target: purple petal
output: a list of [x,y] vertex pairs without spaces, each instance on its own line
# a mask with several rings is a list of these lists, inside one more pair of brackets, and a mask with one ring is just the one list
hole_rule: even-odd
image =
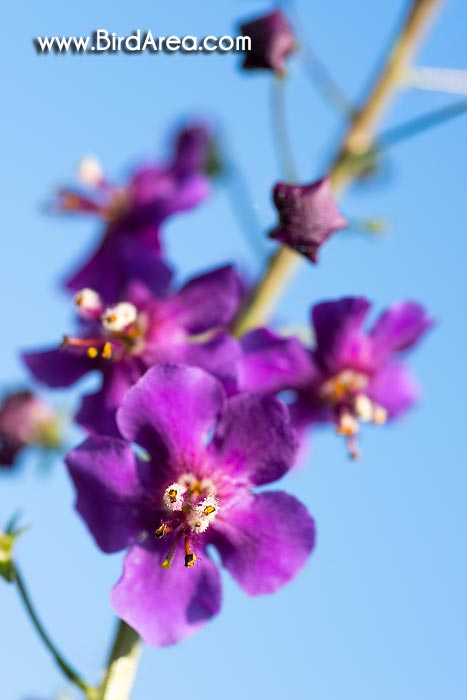
[[160,364],[150,369],[135,386],[129,390],[117,414],[117,421],[121,434],[130,441],[136,443],[147,450],[156,461],[166,464],[196,463],[209,433],[212,429],[222,408],[225,396],[223,388],[219,381],[201,369],[174,365]]
[[371,346],[367,337],[363,334],[362,325],[371,306],[369,301],[361,297],[349,297],[333,301],[323,302],[312,308],[312,318],[316,339],[316,345],[315,358],[324,370],[332,373],[348,368],[366,370],[372,363]]
[[419,387],[412,375],[402,363],[392,363],[382,367],[375,375],[371,382],[367,393],[370,399],[387,410],[390,418],[395,418],[412,406],[418,400],[420,393]]
[[151,550],[137,546],[131,549],[125,560],[123,575],[112,591],[111,601],[116,613],[139,633],[147,644],[154,646],[166,646],[177,643],[195,632],[220,610],[222,597],[220,577],[217,569],[206,554],[199,558],[195,566],[188,568],[184,566],[182,544],[176,552],[170,569],[163,569],[161,564],[167,553],[165,541]]
[[211,329],[229,324],[238,310],[244,291],[244,287],[238,274],[232,266],[225,266],[191,280],[175,295],[164,304],[164,312],[178,324],[192,334],[202,333]]
[[433,324],[433,320],[428,317],[425,310],[421,305],[411,302],[401,302],[392,306],[380,316],[374,325],[370,334],[377,357],[382,361],[394,353],[409,348],[415,344],[420,338]]
[[269,483],[278,479],[293,465],[297,447],[296,437],[291,425],[287,407],[279,400],[269,396],[250,394],[241,394],[229,398],[217,426],[214,438],[209,448],[214,457],[218,469],[222,469],[231,476],[242,479],[246,479],[249,484],[258,485]]
[[226,333],[217,333],[212,339],[205,343],[188,342],[178,347],[171,358],[178,363],[201,368],[212,374],[222,382],[228,394],[233,393],[237,387],[237,364],[241,354],[240,343]]
[[284,338],[266,329],[257,329],[244,336],[241,341],[244,352],[239,364],[239,386],[242,391],[256,391],[266,393],[276,393],[286,389],[295,388],[311,381],[316,372],[311,356],[299,339],[294,337]]
[[230,510],[227,519],[216,525],[216,530],[214,542],[221,555],[223,564],[244,591],[251,595],[256,595],[275,592],[294,577],[304,565],[314,546],[315,540],[315,527],[312,519],[304,505],[295,498],[283,492],[267,492],[260,494],[251,495],[251,499],[241,507]]
[[154,294],[158,295],[166,291],[172,276],[172,272],[165,262],[161,259],[159,246],[154,243],[155,231],[151,228],[151,243],[141,241],[143,237],[148,239],[148,228],[141,228],[139,237],[120,231],[109,233],[105,236],[96,251],[65,284],[70,291],[78,291],[86,287],[93,289],[99,293],[105,301],[112,303],[119,300],[130,283],[135,280],[144,283]]
[[142,495],[142,488],[138,475],[138,464],[130,445],[121,440],[95,436],[89,438],[80,446],[69,453],[65,460],[76,489],[77,496],[76,507],[99,546],[105,552],[116,552],[128,546],[144,530],[143,515],[140,509]]
[[76,382],[87,373],[96,367],[93,363],[86,355],[77,355],[66,349],[55,348],[50,350],[40,352],[26,353],[22,355],[23,361],[33,375],[35,379],[53,388],[68,387]]
[[140,378],[143,370],[139,371],[136,362],[123,361],[109,364],[107,369],[103,374],[102,386],[98,391],[83,398],[80,409],[76,417],[77,422],[90,432],[117,437],[121,436],[116,423],[116,413],[128,389]]

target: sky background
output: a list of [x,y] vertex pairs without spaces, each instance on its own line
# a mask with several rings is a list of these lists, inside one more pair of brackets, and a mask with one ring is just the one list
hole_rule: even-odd
[[[348,218],[379,217],[389,220],[391,228],[383,239],[343,232],[326,245],[318,267],[304,265],[277,310],[276,323],[289,326],[305,325],[310,304],[325,298],[365,293],[379,309],[397,299],[410,298],[423,302],[439,323],[410,359],[423,387],[424,399],[417,409],[394,426],[363,432],[364,460],[349,463],[342,442],[329,430],[316,434],[306,468],[286,478],[283,486],[304,500],[317,521],[318,547],[301,576],[275,596],[251,600],[224,575],[224,612],[194,637],[174,648],[145,651],[133,700],[183,699],[188,692],[221,699],[307,697],[317,700],[462,700],[467,696],[466,643],[467,613],[465,409],[466,341],[465,315],[467,234],[467,116],[394,148],[378,183],[354,189],[341,203]],[[168,149],[167,137],[180,119],[203,115],[217,123],[253,194],[257,215],[265,230],[275,222],[270,200],[270,187],[280,176],[271,127],[271,80],[268,74],[242,74],[238,55],[36,55],[31,40],[38,35],[84,35],[101,26],[124,35],[139,27],[160,35],[233,34],[236,22],[269,7],[267,3],[244,0],[93,2],[66,3],[50,0],[34,3],[22,0],[4,5],[0,47],[2,67],[2,237],[0,383],[11,386],[26,379],[16,354],[20,348],[32,348],[56,341],[71,327],[71,304],[59,289],[59,281],[97,239],[93,221],[47,217],[41,210],[56,185],[73,181],[75,167],[83,154],[97,153],[110,176],[119,178],[139,157],[162,156]],[[73,490],[59,461],[44,475],[31,454],[16,476],[0,474],[0,520],[20,509],[31,528],[18,545],[18,557],[42,617],[66,655],[93,681],[105,657],[115,622],[107,596],[121,569],[121,556],[103,556],[72,509]],[[296,2],[311,43],[353,100],[362,95],[406,2],[363,0],[303,0]],[[234,259],[252,275],[259,271],[232,213],[225,192],[220,187],[203,207],[168,222],[163,236],[180,278]],[[0,585],[1,644],[0,665],[2,700],[46,699],[67,688],[26,619],[13,587]],[[321,176],[343,130],[343,121],[322,99],[295,60],[287,88],[293,145],[303,181]],[[450,0],[418,58],[422,65],[466,68],[467,5],[463,0]],[[456,99],[445,95],[409,92],[401,95],[383,126],[391,126]],[[69,394],[54,394],[63,406],[71,401]]]

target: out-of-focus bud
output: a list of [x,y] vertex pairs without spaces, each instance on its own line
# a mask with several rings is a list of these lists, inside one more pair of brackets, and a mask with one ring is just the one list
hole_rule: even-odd
[[245,52],[245,57],[242,67],[247,70],[262,69],[270,70],[282,76],[286,70],[286,57],[295,50],[297,43],[291,27],[286,17],[279,9],[266,15],[240,25],[240,30],[243,35],[251,38],[251,49]]
[[28,445],[38,445],[51,449],[60,446],[60,423],[56,412],[29,390],[24,390],[6,395],[0,405],[0,466],[10,468],[14,466],[19,452]]

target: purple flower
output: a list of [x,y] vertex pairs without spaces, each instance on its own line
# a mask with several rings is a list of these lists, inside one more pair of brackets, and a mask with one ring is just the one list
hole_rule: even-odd
[[177,292],[169,296],[157,298],[151,295],[144,286],[132,284],[125,299],[110,307],[105,305],[99,295],[91,289],[80,290],[75,297],[81,320],[79,336],[72,338],[65,335],[61,348],[25,354],[24,361],[36,379],[51,387],[68,387],[93,370],[98,370],[102,376],[102,384],[97,392],[85,397],[76,420],[89,431],[118,436],[115,414],[127,389],[135,383],[149,367],[161,362],[173,362],[202,367],[219,377],[229,389],[234,386],[239,346],[223,329],[233,318],[243,297],[243,286],[234,268],[227,266],[215,270],[191,280]]
[[[158,365],[151,370],[128,392],[116,417],[124,440],[94,436],[69,454],[66,461],[77,492],[77,508],[102,551],[111,553],[129,547],[122,577],[113,590],[111,600],[117,614],[140,633],[147,643],[156,646],[170,645],[190,635],[220,610],[221,588],[219,573],[206,548],[214,544],[226,569],[249,595],[273,593],[294,577],[304,564],[314,545],[314,524],[305,507],[295,498],[277,490],[256,494],[251,489],[278,480],[292,465],[296,446],[286,407],[273,397],[243,394],[227,398],[220,382],[203,370],[174,365]],[[130,444],[138,444],[147,454],[146,460],[138,459]]]
[[173,161],[165,165],[145,164],[136,169],[125,186],[118,186],[105,179],[98,163],[92,158],[85,159],[80,167],[81,178],[88,186],[88,190],[83,191],[64,189],[60,191],[56,208],[60,212],[93,214],[105,223],[105,232],[97,249],[85,263],[66,283],[68,289],[75,291],[88,287],[98,291],[106,301],[115,300],[130,281],[139,280],[157,294],[164,290],[170,280],[170,272],[161,259],[160,229],[164,221],[174,214],[191,209],[206,198],[209,192],[209,182],[205,174],[207,165],[210,136],[200,125],[185,128],[177,137]]
[[382,424],[389,418],[397,417],[410,407],[418,397],[417,386],[400,359],[401,353],[415,345],[432,323],[421,306],[412,302],[402,302],[394,305],[381,315],[369,331],[364,331],[363,324],[370,308],[370,302],[361,297],[348,298],[318,304],[312,310],[313,331],[316,343],[313,351],[308,351],[297,338],[282,338],[269,331],[262,329],[250,333],[243,339],[244,355],[240,365],[238,382],[241,390],[275,393],[289,389],[295,390],[295,398],[290,407],[294,424],[300,433],[308,426],[315,423],[330,422],[334,424],[338,433],[346,436],[350,454],[354,457],[360,456],[356,445],[356,437],[361,421]]
[[24,448],[30,445],[40,445],[50,448],[59,446],[59,424],[57,415],[50,407],[30,391],[25,390],[6,395],[0,405],[0,467],[10,467],[14,466],[18,453]]
[[338,209],[332,194],[329,177],[326,177],[312,184],[303,186],[279,183],[275,186],[273,193],[274,203],[279,215],[279,224],[274,230],[270,232],[269,236],[292,248],[306,257],[313,262],[317,263],[317,252],[320,247],[334,232],[347,226],[347,221],[343,218]]
[[242,24],[240,28],[243,35],[251,38],[251,50],[246,52],[243,64],[243,69],[264,69],[271,70],[279,74],[285,74],[285,58],[296,49],[296,40],[287,18],[279,9],[273,12]]

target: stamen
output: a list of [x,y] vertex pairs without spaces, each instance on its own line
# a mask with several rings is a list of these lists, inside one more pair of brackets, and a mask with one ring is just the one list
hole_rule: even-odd
[[369,422],[373,420],[374,414],[374,407],[372,402],[367,396],[363,394],[359,394],[355,400],[354,407],[357,414],[360,419],[365,422]]
[[348,412],[344,412],[340,417],[337,426],[337,433],[341,435],[350,436],[348,437],[354,436],[358,432],[359,426],[358,421],[352,414]]
[[97,186],[103,181],[103,170],[99,160],[95,156],[91,155],[84,158],[79,165],[78,170],[78,177],[83,184],[90,186]]
[[384,407],[380,406],[374,406],[373,417],[373,422],[378,425],[382,425],[386,423],[388,417],[388,413],[387,411]]
[[178,511],[183,509],[184,503],[184,497],[187,490],[186,487],[179,483],[176,482],[172,484],[165,490],[163,499],[166,507],[173,511]]
[[90,288],[84,288],[75,295],[75,302],[81,317],[92,319],[97,319],[103,310],[103,306],[101,298],[99,294]]
[[206,531],[210,524],[216,518],[219,507],[219,501],[215,495],[209,495],[192,510],[187,520],[188,524],[193,531],[198,533],[202,533]]
[[105,329],[112,332],[119,332],[125,330],[128,326],[136,321],[137,317],[137,310],[135,306],[128,302],[121,302],[115,306],[107,309],[106,310],[102,317],[102,323]]
[[106,342],[103,347],[101,353],[102,358],[105,359],[110,359],[112,356],[112,347],[110,343]]
[[173,543],[171,548],[168,554],[162,563],[162,568],[166,569],[170,569],[175,553],[176,549],[179,543],[182,534],[181,530],[176,536]]
[[168,528],[166,523],[164,521],[155,531],[155,535],[157,539],[159,539],[163,538],[166,533]]
[[98,355],[99,353],[97,348],[93,346],[90,347],[86,349],[88,350],[86,352],[88,357],[92,359],[95,359]]
[[185,537],[185,567],[191,567],[195,565],[196,561],[197,558],[195,553],[191,551],[189,536],[187,534]]

